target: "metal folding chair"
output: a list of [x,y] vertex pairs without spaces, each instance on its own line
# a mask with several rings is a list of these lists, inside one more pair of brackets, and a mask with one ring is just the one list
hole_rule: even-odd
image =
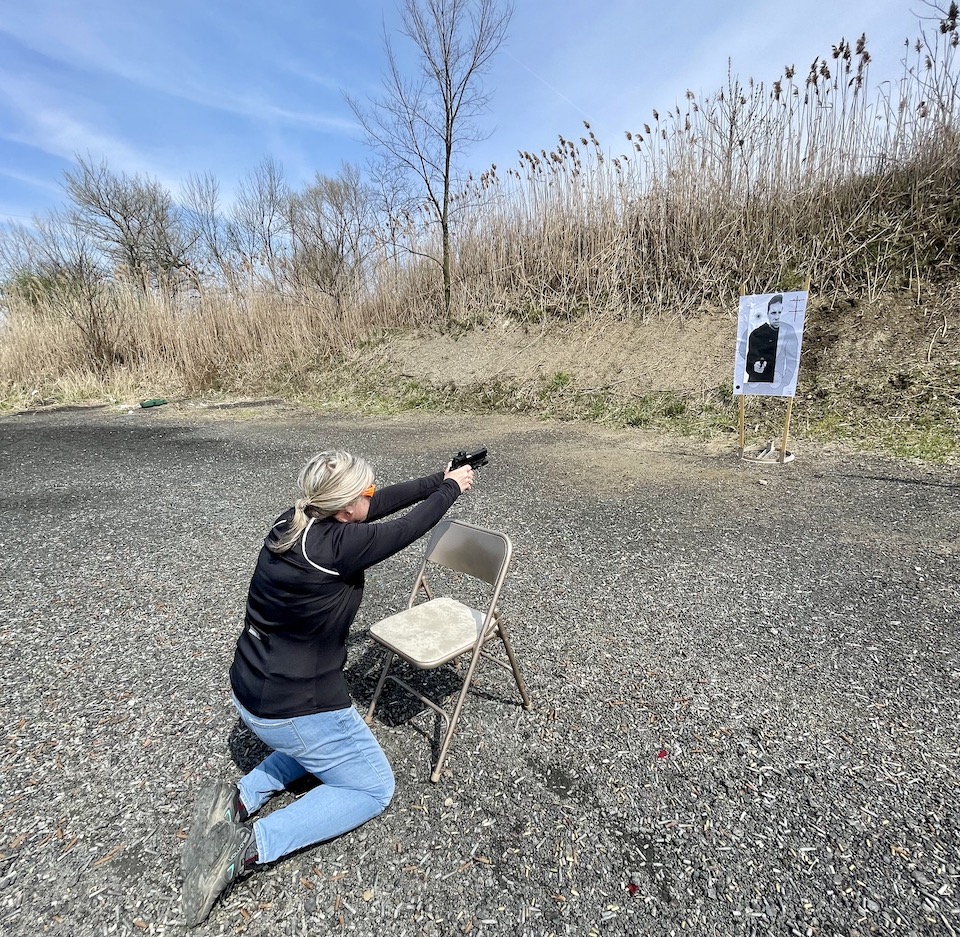
[[[365,719],[370,724],[386,680],[390,679],[439,715],[445,727],[431,781],[438,781],[477,666],[482,657],[512,672],[526,710],[531,708],[531,700],[525,685],[502,617],[497,606],[501,590],[512,556],[512,542],[505,534],[456,520],[445,520],[438,525],[429,542],[405,610],[384,619],[371,627],[370,635],[388,652]],[[433,670],[454,662],[468,654],[470,659],[452,714],[437,701],[423,694],[389,671],[398,657],[420,671]],[[451,596],[435,596],[428,581],[428,572],[435,581],[442,569],[462,574],[487,585],[485,607],[475,608]],[[488,654],[484,646],[494,638],[500,638],[506,653],[506,661]],[[425,593],[427,601],[419,601],[421,592]]]

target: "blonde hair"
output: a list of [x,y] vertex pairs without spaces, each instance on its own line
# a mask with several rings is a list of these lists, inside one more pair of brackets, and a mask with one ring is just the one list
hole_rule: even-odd
[[298,484],[302,495],[295,500],[293,517],[285,524],[282,534],[278,540],[267,539],[267,546],[273,553],[285,553],[301,536],[311,520],[327,518],[356,501],[365,489],[373,483],[374,473],[368,462],[345,451],[327,450],[313,456],[299,473]]

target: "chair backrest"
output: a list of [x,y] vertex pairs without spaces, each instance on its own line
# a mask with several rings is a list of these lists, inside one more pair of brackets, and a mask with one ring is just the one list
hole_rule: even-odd
[[456,520],[444,520],[437,525],[426,550],[424,564],[433,563],[469,575],[493,585],[500,585],[512,557],[512,541],[505,534]]

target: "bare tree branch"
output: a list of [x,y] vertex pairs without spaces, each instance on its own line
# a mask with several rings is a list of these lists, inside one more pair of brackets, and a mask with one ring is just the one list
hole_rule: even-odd
[[481,80],[505,37],[512,14],[512,5],[500,0],[404,0],[401,10],[401,33],[414,45],[420,72],[413,80],[403,74],[388,36],[384,38],[387,66],[382,97],[371,99],[369,109],[350,97],[346,98],[372,145],[382,154],[390,171],[400,173],[419,189],[440,229],[440,255],[433,258],[442,269],[444,312],[448,324],[452,316],[452,272],[451,207],[457,159],[468,145],[484,138],[476,121],[488,106],[490,97]]

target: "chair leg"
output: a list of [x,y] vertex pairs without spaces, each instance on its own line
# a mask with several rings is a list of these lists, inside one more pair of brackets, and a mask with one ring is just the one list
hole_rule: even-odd
[[522,700],[524,708],[528,710],[532,709],[532,701],[521,674],[518,663],[506,630],[505,626],[502,621],[498,620],[497,625],[497,629],[500,637],[504,645]]
[[482,645],[475,649],[453,712],[449,719],[449,724],[442,741],[435,767],[431,775],[431,781],[435,783],[439,781],[444,763],[475,672],[481,657]]
[[371,724],[377,703],[395,656],[394,652],[387,651],[385,661],[376,687],[367,712],[364,719],[367,725]]

